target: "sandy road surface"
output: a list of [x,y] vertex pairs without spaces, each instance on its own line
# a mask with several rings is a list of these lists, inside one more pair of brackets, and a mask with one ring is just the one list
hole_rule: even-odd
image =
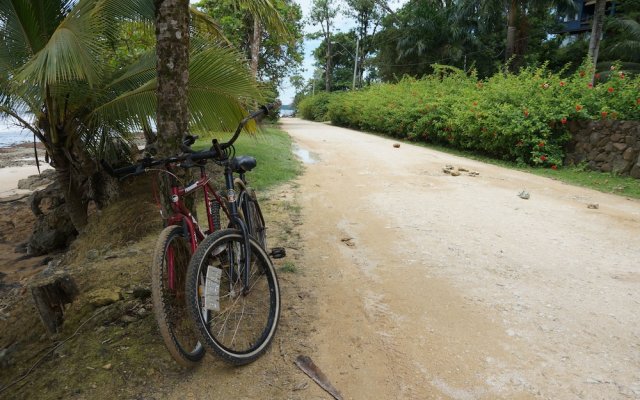
[[[347,398],[360,399],[470,399],[519,398],[578,399],[640,399],[640,202],[567,185],[562,183],[405,144],[395,150],[390,140],[334,127],[292,119],[282,119],[284,129],[292,135],[303,152],[308,150],[317,161],[308,165],[300,183],[303,222],[304,264],[315,282],[318,313],[310,339],[317,347],[312,357]],[[481,172],[479,177],[445,175],[441,168],[449,163]],[[306,389],[305,398],[328,398],[318,387]],[[516,196],[524,188],[532,194],[528,201]],[[599,203],[599,209],[587,209],[587,203]]]

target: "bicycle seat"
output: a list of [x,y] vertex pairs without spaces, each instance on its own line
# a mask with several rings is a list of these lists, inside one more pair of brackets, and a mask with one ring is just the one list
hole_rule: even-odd
[[231,167],[234,173],[245,173],[250,171],[256,167],[257,163],[256,158],[249,156],[240,156],[234,157],[231,161]]

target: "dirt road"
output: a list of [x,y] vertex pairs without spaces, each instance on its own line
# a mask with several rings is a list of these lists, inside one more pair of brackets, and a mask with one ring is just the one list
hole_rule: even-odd
[[[570,185],[405,144],[396,149],[391,140],[325,125],[283,118],[283,128],[294,137],[303,156],[311,156],[300,182],[302,214],[303,264],[317,300],[317,319],[313,320],[309,341],[314,344],[313,359],[347,398],[358,399],[531,399],[640,399],[640,202]],[[479,177],[446,175],[441,168],[448,163],[480,172]],[[302,398],[329,398],[317,386],[307,388]],[[522,189],[531,193],[527,201],[516,196]],[[598,203],[599,209],[588,209],[588,203]]]

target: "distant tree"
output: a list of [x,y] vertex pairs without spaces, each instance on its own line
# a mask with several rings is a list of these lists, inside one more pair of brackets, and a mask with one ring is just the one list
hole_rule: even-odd
[[[356,46],[356,34],[354,30],[347,33],[337,33],[332,36],[331,43],[333,49],[331,57],[331,64],[332,68],[329,74],[332,82],[332,91],[338,91],[352,88]],[[317,68],[323,69],[326,77],[327,71],[323,68],[327,50],[327,42],[323,41],[313,52]]]
[[260,16],[253,3],[249,1],[227,0],[203,0],[196,6],[217,21],[221,28],[224,35],[234,46],[242,51],[250,62],[251,71],[260,81],[269,82],[271,87],[277,88],[286,76],[296,73],[300,68],[303,58],[302,44],[303,40],[302,25],[302,12],[300,6],[291,0],[273,0],[271,3],[278,16],[274,23],[273,15],[269,17]]
[[622,61],[624,69],[640,74],[640,0],[628,0],[616,6],[617,14],[612,18],[608,18],[605,24],[606,34],[600,47],[602,55],[602,59],[605,63],[617,60]]
[[332,89],[332,45],[333,25],[334,19],[339,11],[334,0],[313,0],[310,18],[311,22],[316,25],[320,25],[321,30],[314,35],[314,37],[323,37],[326,44],[325,61],[325,90],[329,93]]
[[374,52],[373,39],[381,23],[384,16],[389,8],[387,1],[375,0],[346,0],[347,7],[346,12],[347,16],[354,18],[356,22],[356,26],[355,30],[357,43],[355,55],[357,59],[357,68],[356,70],[357,84],[362,82],[363,74],[367,64],[367,59],[370,54]]

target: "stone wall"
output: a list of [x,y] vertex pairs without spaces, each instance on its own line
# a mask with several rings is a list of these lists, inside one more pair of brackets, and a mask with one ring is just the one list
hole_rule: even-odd
[[634,177],[640,180],[640,121],[627,121],[605,120],[603,121],[570,121],[569,127],[573,140],[567,145],[565,163],[567,165],[585,163],[592,169],[604,172],[613,172]]

